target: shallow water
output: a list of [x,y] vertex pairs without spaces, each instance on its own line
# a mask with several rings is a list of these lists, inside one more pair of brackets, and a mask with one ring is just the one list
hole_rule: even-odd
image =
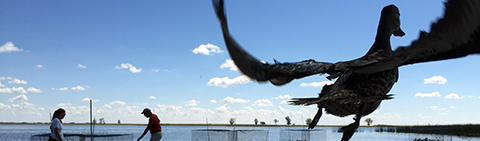
[[[446,141],[480,141],[480,138],[463,138],[454,136],[415,134],[378,132],[375,132],[376,127],[360,127],[358,132],[353,136],[351,140],[356,141],[373,141],[378,140],[405,141],[412,140],[415,138],[422,138],[429,137],[429,139],[436,137]],[[49,133],[49,125],[35,125],[15,124],[13,125],[0,125],[0,141],[30,141],[30,136],[38,134]],[[192,141],[192,131],[196,130],[207,129],[207,126],[162,126],[162,130],[163,136],[162,141]],[[221,126],[208,126],[209,129],[241,130],[264,130],[268,132],[268,141],[279,141],[282,134],[285,136],[286,133],[291,134],[285,130],[295,130],[306,129],[303,127],[243,127]],[[123,125],[96,125],[94,132],[96,134],[133,134],[133,140],[137,139],[145,129],[145,126]],[[322,130],[321,135],[311,138],[311,140],[324,140],[333,141],[340,140],[342,133],[336,132],[338,128],[336,127],[317,127],[316,129]],[[64,125],[64,133],[77,134],[90,134],[90,125]],[[149,140],[150,136],[147,134],[142,140]]]

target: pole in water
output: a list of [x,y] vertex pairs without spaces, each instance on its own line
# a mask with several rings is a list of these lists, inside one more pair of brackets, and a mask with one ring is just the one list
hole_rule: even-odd
[[209,136],[209,132],[208,123],[208,118],[206,118],[206,122],[207,130],[207,140],[210,141],[209,138],[210,140]]
[[90,98],[90,133],[91,137],[90,135],[92,141],[93,141],[93,135],[92,120],[92,101]]

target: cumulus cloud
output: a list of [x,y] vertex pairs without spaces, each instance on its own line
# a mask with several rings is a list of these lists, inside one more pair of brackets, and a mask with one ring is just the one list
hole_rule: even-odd
[[228,113],[229,106],[228,108],[226,105],[222,105],[222,106],[215,108],[214,111],[218,113]]
[[79,65],[76,67],[81,68],[85,68],[87,67],[81,64],[77,64]]
[[250,100],[246,100],[238,98],[237,99],[227,96],[229,97],[224,98],[223,101],[224,104],[228,104],[239,103],[248,103],[249,101]]
[[206,83],[210,86],[220,86],[226,88],[230,86],[235,86],[243,84],[250,82],[250,78],[244,75],[231,79],[227,78],[229,77],[219,78],[217,77],[210,79],[208,83]]
[[424,83],[427,84],[431,83],[436,84],[445,84],[447,81],[447,79],[446,79],[441,76],[432,76],[434,77],[424,79]]
[[39,89],[33,88],[34,87],[30,87],[26,89],[28,90],[26,91],[31,92],[40,93],[43,92]]
[[277,97],[271,98],[274,99],[291,99],[292,97],[288,94],[286,95],[281,95]]
[[448,95],[444,97],[447,99],[460,99],[463,98],[458,95],[459,94],[454,93],[450,93],[452,94],[448,94]]
[[303,87],[307,86],[318,87],[323,87],[325,85],[329,85],[334,84],[334,81],[323,81],[319,82],[306,83],[302,83],[299,85]]
[[137,69],[136,67],[131,64],[127,63],[123,63],[119,66],[116,66],[115,69],[127,69],[133,73],[138,73],[142,71],[142,70],[141,68]]
[[221,50],[218,46],[208,43],[210,44],[203,44],[199,46],[193,50],[192,51],[193,53],[197,54],[201,53],[200,54],[208,55],[212,55],[214,54],[223,52],[223,50]]
[[156,99],[156,97],[154,96],[149,96],[149,99]]
[[217,101],[215,100],[210,100],[210,103],[217,103]]
[[103,107],[112,108],[112,106],[121,106],[127,104],[125,102],[121,101],[115,101],[111,102],[107,104],[103,105],[105,106]]
[[22,94],[17,96],[16,96],[7,100],[7,102],[15,102],[19,101],[23,102],[24,101],[28,101],[28,99],[26,95]]
[[20,84],[27,84],[27,81],[23,80],[15,79],[12,80],[7,83]]
[[253,105],[251,106],[258,106],[262,107],[269,106],[273,106],[272,102],[267,99],[263,99],[255,101]]
[[230,68],[231,71],[238,71],[238,68],[235,64],[233,60],[229,59],[228,59],[219,67],[222,69],[226,68]]
[[51,88],[52,90],[59,91],[64,91],[68,90],[68,87],[63,87],[61,88]]
[[440,92],[435,92],[431,93],[417,93],[413,96],[416,97],[438,97],[442,96],[438,93]]
[[93,102],[98,102],[101,100],[97,99],[93,99],[85,97],[85,98],[82,99],[82,101],[87,101],[88,103],[91,99],[92,101]]
[[12,93],[12,90],[9,88],[0,88],[0,93]]
[[40,65],[36,65],[35,68],[42,68],[44,66],[42,65],[38,64]]
[[5,85],[0,82],[0,87],[5,87]]
[[187,106],[197,106],[197,105],[199,102],[195,100],[191,100],[189,101],[184,105]]
[[284,100],[286,101],[281,101],[280,104],[285,105],[289,104],[288,103],[288,101]]
[[80,86],[75,86],[77,87],[73,87],[70,89],[77,91],[81,91],[86,90],[84,87]]
[[0,53],[8,52],[23,51],[23,49],[20,49],[17,47],[11,42],[8,42],[6,43],[1,46],[0,47]]
[[2,76],[1,78],[0,76],[0,80],[5,80],[14,79],[11,77],[6,77]]

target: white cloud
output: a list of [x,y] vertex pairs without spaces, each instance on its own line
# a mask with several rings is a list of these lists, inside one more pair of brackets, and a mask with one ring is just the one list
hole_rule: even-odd
[[218,113],[228,113],[229,112],[228,109],[230,108],[225,105],[222,105],[222,106],[215,108],[215,110],[214,111]]
[[430,106],[427,108],[433,109],[437,109],[439,107],[435,106]]
[[222,69],[226,68],[230,68],[231,71],[237,71],[239,70],[237,66],[235,64],[233,60],[229,59],[228,59],[219,67]]
[[432,93],[422,93],[424,94],[420,93],[417,93],[413,96],[416,97],[438,97],[442,96],[438,93],[440,92],[434,92]]
[[31,92],[40,93],[43,92],[39,89],[33,88],[34,87],[30,87],[26,89],[28,90],[26,91]]
[[288,94],[286,95],[281,95],[277,97],[271,98],[274,99],[291,99],[292,97]]
[[231,97],[227,96],[229,97],[224,98],[223,101],[224,104],[228,104],[239,103],[247,103],[250,101],[248,100],[241,99],[239,98],[235,99]]
[[263,99],[255,101],[253,105],[251,106],[258,106],[262,107],[267,106],[273,106],[272,102],[267,99]]
[[85,98],[82,99],[82,101],[85,101],[90,102],[88,101],[92,100],[92,102],[97,102],[101,101],[97,99],[93,99],[85,97]]
[[22,101],[23,102],[24,101],[28,101],[28,99],[26,95],[22,94],[20,95],[19,95],[9,99],[8,101],[7,99],[7,102],[11,102]]
[[445,84],[447,81],[447,79],[446,79],[441,76],[432,76],[434,77],[424,79],[424,83],[427,84],[431,83],[438,84]]
[[7,83],[21,84],[27,84],[27,81],[23,80],[15,79],[12,80]]
[[20,49],[17,47],[11,42],[8,42],[6,43],[1,46],[0,47],[0,53],[9,52],[19,51],[23,51],[23,49]]
[[197,106],[197,105],[199,102],[195,100],[191,100],[187,102],[188,103],[184,105],[186,106]]
[[121,101],[115,101],[111,102],[107,104],[103,105],[105,106],[103,107],[112,108],[112,106],[121,106],[127,104],[125,102]]
[[142,71],[142,70],[141,68],[137,69],[136,67],[131,64],[127,63],[123,63],[119,66],[116,66],[115,69],[129,69],[129,71],[131,71],[133,73],[138,73]]
[[42,90],[31,87],[26,90],[22,87],[14,87],[10,88],[0,88],[0,93],[18,93],[23,94],[28,92],[26,91],[31,92],[35,92],[40,93],[41,91]]
[[34,66],[37,68],[42,68],[43,66],[39,64],[39,65]]
[[0,88],[0,93],[12,93],[12,90],[9,88]]
[[156,97],[154,96],[149,96],[149,99],[156,99]]
[[210,100],[210,103],[217,103],[217,101],[215,100]]
[[206,44],[203,44],[199,46],[193,50],[192,51],[193,53],[198,54],[198,53],[206,55],[212,55],[216,53],[220,53],[224,51],[222,50],[217,46],[209,43],[210,44],[204,45]]
[[85,68],[87,67],[81,64],[78,64],[78,68]]
[[450,93],[452,94],[448,94],[448,95],[444,97],[447,99],[461,99],[463,98],[458,95],[459,94],[454,93]]
[[16,87],[18,88],[12,87],[11,89],[13,93],[27,93],[27,91],[22,87]]
[[86,90],[84,87],[80,86],[75,86],[77,87],[73,87],[70,89],[77,91],[81,91]]
[[0,87],[5,87],[5,85],[3,85],[0,81]]
[[288,101],[284,100],[286,101],[281,101],[280,104],[285,105],[289,104],[288,103]]
[[82,101],[87,101],[88,103],[91,99],[92,101],[93,102],[98,102],[101,100],[97,99],[93,99],[85,97],[85,98],[82,99]]
[[1,78],[0,76],[0,80],[9,80],[14,78],[11,77],[6,77],[2,76]]
[[63,87],[61,88],[52,88],[52,90],[59,91],[64,91],[68,90],[68,87]]
[[329,85],[334,84],[334,81],[323,81],[319,82],[306,83],[302,83],[299,85],[303,87],[307,86],[318,87],[323,87],[325,85]]
[[250,78],[244,75],[231,79],[227,78],[229,77],[219,78],[217,77],[210,79],[208,83],[206,83],[210,86],[220,86],[226,88],[230,86],[235,86],[243,84],[250,82]]
[[469,98],[473,98],[473,96],[469,95],[470,96],[466,96]]

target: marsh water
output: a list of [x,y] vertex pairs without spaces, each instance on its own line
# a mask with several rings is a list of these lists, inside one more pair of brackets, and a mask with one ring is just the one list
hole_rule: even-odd
[[[251,126],[191,126],[162,126],[162,130],[163,136],[162,141],[191,141],[193,131],[204,130],[208,128],[210,130],[258,130],[265,131],[269,134],[266,137],[268,141],[280,141],[282,134],[286,134],[286,130],[290,135],[290,131],[306,129],[303,127],[273,127]],[[480,138],[451,136],[443,135],[414,134],[408,133],[374,132],[377,127],[360,127],[351,140],[354,141],[370,141],[381,140],[404,141],[413,140],[417,138],[430,138],[428,139],[437,138],[438,140],[453,141],[480,141]],[[49,125],[10,124],[0,124],[0,141],[30,141],[32,135],[49,133]],[[96,125],[94,131],[95,134],[132,134],[131,139],[127,140],[136,140],[141,134],[145,128],[145,126],[128,125]],[[338,127],[317,127],[321,135],[316,136],[310,140],[322,140],[333,141],[340,140],[342,133],[337,132]],[[64,133],[77,134],[90,134],[90,125],[64,125]],[[149,135],[146,135],[142,140],[149,140]]]

